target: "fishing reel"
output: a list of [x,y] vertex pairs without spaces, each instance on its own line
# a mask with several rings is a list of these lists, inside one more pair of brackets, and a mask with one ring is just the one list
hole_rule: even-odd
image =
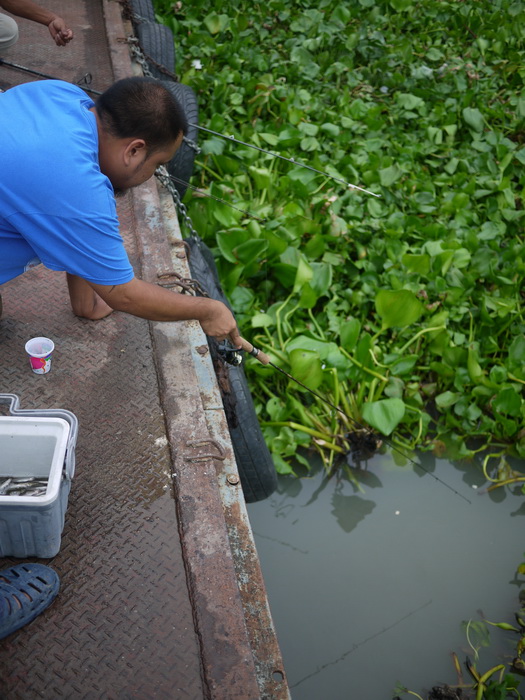
[[242,351],[232,346],[232,344],[226,340],[221,343],[217,346],[218,353],[225,362],[233,366],[240,366],[243,361],[243,356]]

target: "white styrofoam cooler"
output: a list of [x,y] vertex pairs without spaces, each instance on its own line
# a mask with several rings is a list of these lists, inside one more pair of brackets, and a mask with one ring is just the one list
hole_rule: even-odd
[[0,495],[0,556],[52,558],[59,551],[70,489],[75,467],[75,448],[78,429],[78,421],[73,413],[60,409],[22,410],[18,408],[18,397],[13,394],[0,394],[0,403],[10,404],[10,416],[0,416],[0,484],[10,477],[41,477],[49,479],[45,494],[39,496],[19,495]]

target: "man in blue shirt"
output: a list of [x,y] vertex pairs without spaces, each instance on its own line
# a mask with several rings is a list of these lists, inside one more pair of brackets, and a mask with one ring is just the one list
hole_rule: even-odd
[[41,262],[49,269],[66,272],[71,304],[75,314],[90,319],[100,319],[117,309],[143,318],[161,321],[198,320],[207,335],[230,339],[236,347],[241,344],[234,318],[226,306],[215,300],[178,294],[135,278],[120,235],[114,195],[141,184],[151,177],[159,166],[170,161],[179,147],[187,127],[183,111],[171,93],[160,82],[146,78],[127,78],[116,83],[93,102],[79,87],[60,81],[41,81],[20,85],[0,94],[0,285]]

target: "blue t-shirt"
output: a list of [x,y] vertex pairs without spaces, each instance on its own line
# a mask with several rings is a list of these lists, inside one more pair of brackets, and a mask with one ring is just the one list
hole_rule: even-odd
[[0,284],[20,274],[40,261],[51,270],[66,271],[93,283],[112,285],[129,282],[134,276],[120,233],[113,188],[108,178],[100,172],[98,160],[98,135],[95,115],[89,111],[94,102],[78,87],[61,81],[47,80],[20,85],[0,94]]

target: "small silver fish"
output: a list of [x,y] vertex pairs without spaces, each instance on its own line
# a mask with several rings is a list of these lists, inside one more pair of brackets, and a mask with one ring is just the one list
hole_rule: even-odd
[[11,484],[12,480],[11,478],[7,478],[1,485],[0,483],[0,495],[1,495],[5,494],[7,487]]
[[10,477],[0,484],[0,495],[27,496],[39,496],[44,494],[47,492],[48,480],[47,478],[39,477]]

